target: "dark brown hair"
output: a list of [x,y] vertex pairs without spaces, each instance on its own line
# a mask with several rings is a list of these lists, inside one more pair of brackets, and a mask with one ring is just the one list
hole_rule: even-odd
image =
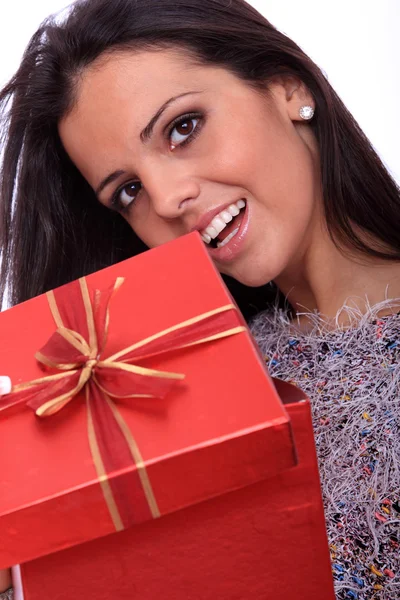
[[[293,74],[306,85],[315,99],[317,110],[312,125],[320,150],[321,177],[327,224],[332,237],[337,243],[383,259],[400,259],[400,212],[399,191],[367,139],[319,69],[294,42],[278,31],[254,9],[241,0],[81,0],[74,4],[65,19],[48,18],[32,38],[17,72],[0,94],[0,100],[3,119],[1,129],[4,154],[1,172],[1,224],[2,270],[1,277],[2,293],[8,285],[9,300],[13,305],[80,276],[141,252],[144,246],[121,217],[100,205],[90,187],[69,159],[60,142],[56,124],[73,106],[76,76],[103,52],[124,49],[151,49],[175,46],[186,49],[202,63],[222,66],[252,85],[265,86],[273,76]],[[267,301],[266,289],[250,289],[230,281],[233,293],[246,314],[264,307]],[[370,234],[367,238],[358,236],[359,231]],[[364,241],[369,237],[375,241],[373,246]]]

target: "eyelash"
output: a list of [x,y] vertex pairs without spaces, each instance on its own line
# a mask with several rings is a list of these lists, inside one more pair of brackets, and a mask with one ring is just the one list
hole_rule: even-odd
[[198,123],[192,133],[188,135],[186,139],[175,147],[178,148],[186,146],[190,143],[196,139],[200,132],[203,124],[204,118],[201,113],[187,113],[189,114],[182,115],[177,118],[168,126],[167,131],[167,139],[169,140],[174,129],[180,124],[191,120],[198,119]]
[[[176,118],[167,128],[165,137],[169,142],[173,130],[180,124],[191,120],[198,119],[198,122],[193,131],[189,134],[187,138],[174,147],[174,151],[189,144],[197,138],[201,131],[204,119],[203,115],[199,113],[187,113]],[[132,202],[125,206],[122,205],[119,198],[121,193],[125,187],[131,184],[140,183],[139,181],[128,181],[121,185],[114,193],[111,198],[110,205],[115,210],[122,213],[127,212],[135,201],[142,188],[138,192],[136,196],[132,201]]]

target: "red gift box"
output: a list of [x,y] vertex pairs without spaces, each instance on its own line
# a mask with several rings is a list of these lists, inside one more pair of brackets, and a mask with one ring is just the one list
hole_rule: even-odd
[[[196,233],[99,272],[2,313],[0,361],[2,372],[10,375],[17,389],[2,401],[0,416],[1,473],[0,514],[0,567],[22,562],[25,599],[81,597],[115,598],[118,578],[118,597],[155,598],[161,593],[168,598],[264,598],[275,566],[265,564],[265,572],[260,572],[260,556],[271,561],[271,552],[281,555],[281,546],[288,549],[284,576],[298,587],[298,577],[291,574],[294,559],[282,515],[288,518],[291,537],[311,549],[300,560],[314,571],[318,557],[318,584],[324,583],[327,599],[331,591],[330,569],[312,435],[308,425],[307,474],[302,463],[295,467],[293,438],[289,420],[241,318]],[[254,534],[253,551],[247,542],[244,581],[257,587],[239,596],[225,579],[235,580],[236,564],[242,552],[235,538],[249,541],[256,530],[264,531],[263,550]],[[218,546],[214,533],[224,541],[211,579],[201,585],[197,571],[212,565],[207,555],[207,535],[215,553]],[[81,579],[77,593],[62,582],[69,563],[72,572]],[[273,528],[270,517],[262,516],[262,505],[269,516],[276,500],[280,501],[280,517]],[[174,555],[176,570],[169,593],[167,587],[172,576],[167,565]],[[116,295],[111,292],[120,277],[126,278]],[[54,589],[42,583],[49,573]],[[289,598],[275,589],[274,598]],[[171,373],[184,374],[185,379],[171,378]],[[295,499],[282,491],[293,488]],[[44,588],[39,595],[37,573]],[[111,297],[109,324],[106,304]],[[221,516],[212,526],[212,514]],[[242,516],[253,514],[250,523]],[[44,382],[25,384],[46,377]]]

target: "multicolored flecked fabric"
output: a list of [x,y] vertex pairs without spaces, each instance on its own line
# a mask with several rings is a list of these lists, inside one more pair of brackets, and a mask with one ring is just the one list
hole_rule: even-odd
[[380,319],[372,309],[356,326],[343,330],[330,330],[320,322],[317,316],[310,316],[311,327],[308,333],[296,332],[285,314],[278,310],[259,315],[252,324],[252,331],[263,353],[271,375],[293,383],[305,390],[312,403],[313,421],[323,494],[328,535],[337,600],[400,600],[400,317],[397,313]]

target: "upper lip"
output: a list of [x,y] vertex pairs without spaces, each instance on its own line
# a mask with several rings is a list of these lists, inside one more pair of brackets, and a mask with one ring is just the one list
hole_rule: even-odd
[[236,201],[232,201],[219,206],[210,210],[203,214],[199,219],[195,225],[191,228],[191,232],[198,231],[200,232],[205,229],[209,226],[213,218],[221,212],[226,209],[232,204],[235,204]]

